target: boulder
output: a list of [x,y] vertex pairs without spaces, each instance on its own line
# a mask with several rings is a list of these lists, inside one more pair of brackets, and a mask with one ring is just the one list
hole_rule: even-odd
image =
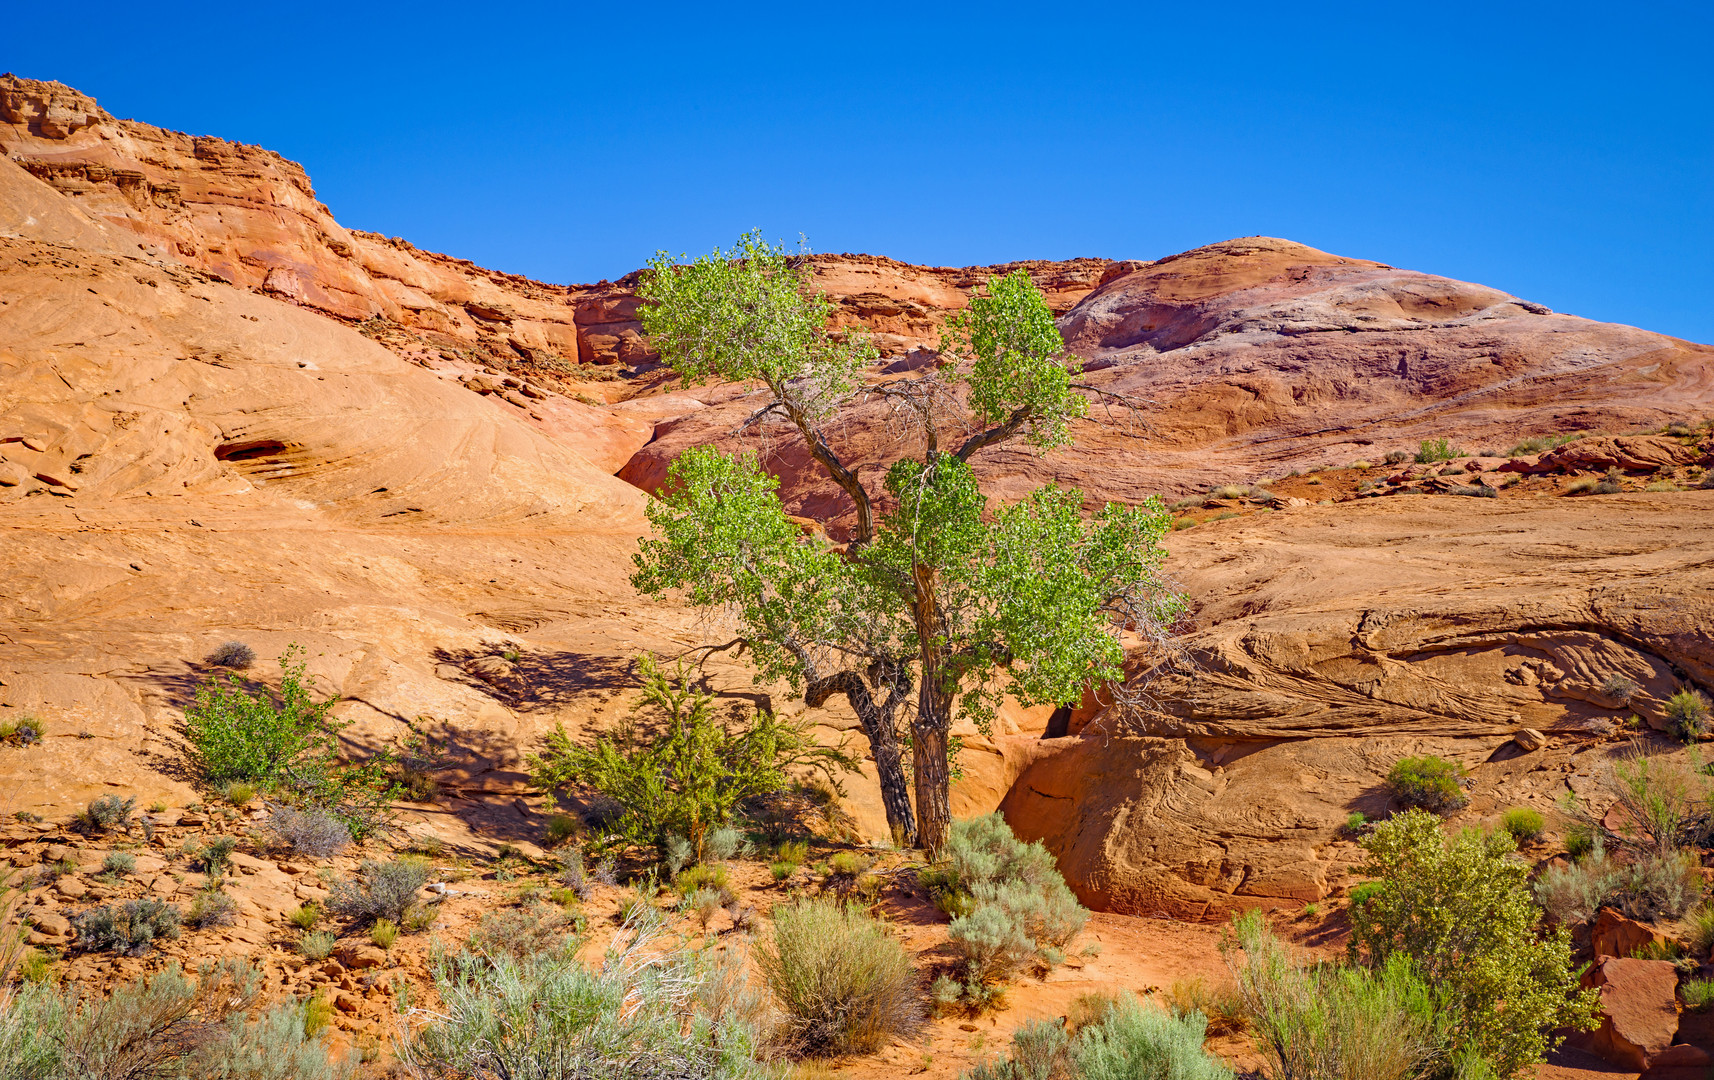
[[29,921],[36,931],[50,938],[64,938],[69,935],[71,928],[70,920],[58,913],[38,910],[30,915]]
[[352,943],[341,947],[336,954],[338,960],[347,970],[361,970],[385,965],[387,958],[386,952],[376,946]]
[[1608,1061],[1629,1069],[1644,1070],[1668,1052],[1678,1031],[1677,970],[1667,961],[1607,958],[1584,975],[1583,983],[1600,989],[1601,1026],[1592,1033],[1578,1038],[1588,1049]]
[[1541,732],[1532,728],[1521,728],[1513,734],[1513,740],[1524,752],[1532,752],[1542,749],[1546,744],[1546,736]]
[[1601,908],[1591,927],[1590,940],[1592,954],[1597,957],[1632,957],[1638,950],[1651,945],[1665,943],[1665,935],[1644,924],[1629,918],[1611,908]]

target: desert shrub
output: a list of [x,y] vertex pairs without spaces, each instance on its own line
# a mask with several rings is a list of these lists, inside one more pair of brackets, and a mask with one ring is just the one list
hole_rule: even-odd
[[527,759],[535,784],[551,792],[574,785],[593,789],[623,808],[612,828],[635,845],[660,845],[672,834],[690,839],[694,859],[705,858],[708,832],[728,823],[739,802],[788,787],[790,773],[817,769],[831,781],[835,770],[856,771],[856,761],[842,749],[819,745],[810,732],[807,719],[785,720],[765,711],[724,724],[714,716],[714,697],[693,687],[683,666],[670,676],[646,655],[637,663],[645,686],[636,710],[652,713],[655,723],[649,727],[630,722],[586,747],[575,744],[561,726],[548,736],[542,752]]
[[1687,913],[1686,918],[1688,944],[1693,953],[1700,956],[1706,956],[1714,946],[1714,905],[1703,903]]
[[1175,980],[1164,996],[1165,1003],[1177,1015],[1184,1016],[1195,1012],[1206,1018],[1208,1034],[1221,1035],[1243,1030],[1249,1022],[1243,1001],[1234,984],[1229,983],[1216,985],[1200,974]]
[[1565,844],[1567,855],[1574,861],[1579,861],[1594,850],[1597,840],[1595,830],[1590,824],[1579,821],[1572,821],[1565,830]]
[[181,1077],[217,1077],[226,1080],[332,1080],[350,1075],[350,1061],[330,1061],[327,1044],[305,1035],[296,1007],[281,1006],[248,1020],[256,1005],[261,983],[257,970],[242,962],[203,967],[194,984],[175,966],[147,978],[119,986],[105,1000],[82,996],[77,987],[31,987],[0,1011],[0,1076],[8,1080],[174,1080]]
[[1456,1014],[1449,1029],[1456,1053],[1478,1055],[1501,1076],[1509,1076],[1543,1057],[1559,1040],[1548,1033],[1560,1028],[1593,1028],[1598,993],[1579,990],[1567,928],[1543,930],[1528,887],[1529,865],[1514,857],[1515,843],[1508,834],[1467,830],[1449,839],[1436,816],[1414,809],[1375,827],[1362,844],[1369,857],[1359,872],[1376,877],[1384,887],[1351,911],[1350,955],[1383,967],[1393,956],[1407,957],[1423,980],[1447,994]]
[[111,795],[104,795],[93,799],[77,817],[74,825],[82,831],[93,834],[115,831],[130,832],[137,799],[133,797],[124,799]]
[[398,938],[400,931],[399,925],[385,918],[380,918],[370,927],[370,937],[372,942],[384,950],[390,950]]
[[1568,866],[1549,866],[1538,878],[1533,886],[1536,899],[1549,918],[1562,925],[1587,921],[1603,906],[1608,904],[1624,882],[1623,870],[1597,840],[1587,854],[1578,862]]
[[255,653],[251,647],[240,641],[233,640],[224,643],[211,652],[204,660],[208,665],[239,669],[247,669],[254,663]]
[[434,966],[435,985],[441,1004],[438,1015],[397,1048],[402,1061],[418,1075],[536,1078],[550,1080],[600,1077],[604,1080],[662,1080],[671,1076],[715,1080],[771,1080],[775,1071],[759,1061],[769,1034],[758,996],[748,991],[741,969],[704,953],[664,947],[656,923],[648,920],[620,935],[597,970],[562,958],[457,955],[439,959]]
[[206,843],[200,850],[198,858],[204,873],[211,878],[224,875],[229,868],[231,855],[236,848],[237,840],[229,836],[217,836]]
[[774,882],[784,882],[793,876],[799,868],[799,863],[785,861],[777,861],[770,864],[769,869]]
[[1232,1070],[1204,1050],[1204,1021],[1199,1014],[1178,1015],[1142,1003],[1128,993],[1107,1008],[1097,1021],[1081,1026],[1073,1036],[1057,1020],[1034,1020],[1013,1034],[1010,1059],[984,1061],[962,1076],[967,1080],[1213,1080],[1232,1080]]
[[318,807],[341,819],[358,840],[390,825],[390,803],[400,790],[391,776],[397,757],[390,751],[377,752],[362,764],[349,764],[340,755],[338,736],[349,724],[330,715],[338,696],[317,700],[308,685],[307,666],[300,647],[293,643],[280,658],[281,686],[277,695],[251,686],[232,672],[212,674],[197,687],[194,703],[185,710],[185,729],[204,779],[218,788],[236,780],[279,793],[293,803]]
[[255,798],[258,790],[251,782],[235,780],[227,783],[221,789],[222,798],[227,802],[236,806],[245,806]]
[[1680,942],[1669,940],[1650,940],[1633,949],[1629,954],[1629,958],[1674,962],[1684,957],[1684,949]]
[[695,860],[696,850],[689,838],[676,834],[668,834],[659,845],[661,852],[661,860],[664,864],[669,878],[676,878],[682,869]]
[[1450,439],[1443,437],[1434,439],[1421,441],[1413,459],[1418,463],[1433,463],[1447,461],[1463,456],[1464,452],[1453,445]]
[[1411,452],[1403,450],[1395,450],[1387,453],[1384,459],[1385,463],[1390,464],[1401,464],[1412,460],[1413,456]]
[[345,879],[332,884],[328,906],[332,913],[361,922],[371,922],[384,918],[396,923],[402,921],[406,912],[416,901],[417,895],[430,876],[429,864],[418,858],[408,856],[385,862],[366,860],[359,866],[359,879]]
[[854,878],[867,871],[872,864],[872,860],[858,853],[849,851],[840,851],[830,857],[828,861],[829,874],[836,877]]
[[1508,450],[1504,456],[1517,457],[1539,454],[1565,444],[1582,438],[1584,433],[1576,432],[1529,437],[1521,441]]
[[766,980],[787,1015],[791,1040],[804,1052],[812,1054],[869,1053],[920,1028],[925,1018],[924,1001],[916,974],[902,945],[880,924],[861,910],[831,901],[806,899],[775,908],[772,940],[756,948],[756,958]]
[[135,856],[126,852],[111,852],[104,858],[101,872],[116,876],[126,876],[135,872],[136,866]]
[[237,919],[237,903],[232,897],[218,890],[203,890],[196,895],[184,917],[184,922],[193,928],[199,929],[233,925]]
[[1215,499],[1238,500],[1243,499],[1248,493],[1248,489],[1235,485],[1213,486],[1209,492],[1209,497]]
[[306,931],[299,937],[298,948],[301,955],[310,960],[323,960],[332,954],[337,941],[336,936],[330,931]]
[[105,905],[88,910],[71,920],[77,935],[77,946],[84,951],[109,951],[132,955],[140,955],[147,952],[157,938],[177,938],[180,933],[180,915],[179,910],[154,897],[126,902],[116,907]]
[[1620,674],[1613,674],[1604,681],[1602,688],[1603,693],[1617,699],[1621,705],[1628,704],[1630,700],[1640,689],[1639,685],[1633,678]]
[[1387,785],[1396,799],[1405,806],[1422,808],[1437,813],[1448,813],[1463,808],[1469,800],[1463,789],[1464,768],[1457,763],[1431,755],[1403,758],[1394,764],[1387,776]]
[[33,745],[43,737],[44,725],[41,719],[32,713],[25,713],[0,720],[0,743],[5,743],[22,746]]
[[591,893],[591,886],[585,872],[583,853],[580,847],[574,846],[561,851],[559,858],[560,867],[559,880],[579,901],[587,900]]
[[288,921],[301,930],[310,930],[320,921],[321,915],[320,907],[313,900],[304,903],[288,914]]
[[581,828],[581,824],[575,816],[568,814],[553,814],[546,824],[544,839],[547,847],[556,848],[575,839]]
[[351,843],[351,833],[346,824],[333,815],[318,809],[301,810],[290,807],[281,806],[273,809],[267,820],[267,828],[294,853],[313,858],[331,857],[343,851]]
[[1352,888],[1349,894],[1349,902],[1352,907],[1359,906],[1380,892],[1383,887],[1381,882],[1364,882]]
[[1614,468],[1609,470],[1606,474],[1592,489],[1592,494],[1616,494],[1622,492],[1622,474]]
[[1696,742],[1706,738],[1709,730],[1709,702],[1699,691],[1688,687],[1680,690],[1667,700],[1665,709],[1667,721],[1673,733],[1686,743]]
[[800,840],[780,844],[775,853],[775,857],[781,861],[789,862],[801,865],[808,857],[808,847],[807,842]]
[[716,860],[727,860],[740,857],[748,850],[749,844],[738,829],[729,825],[714,828],[709,831],[705,845],[709,856]]
[[1368,824],[1367,815],[1360,811],[1352,811],[1347,817],[1344,827],[1345,831],[1352,835],[1360,835]]
[[712,889],[699,889],[687,895],[681,908],[697,921],[700,927],[705,931],[714,913],[723,906],[723,897],[720,892]]
[[953,823],[946,849],[946,864],[920,871],[917,878],[944,911],[954,916],[948,935],[965,964],[965,989],[976,1003],[997,983],[1038,962],[1051,966],[1063,960],[1062,950],[1081,929],[1088,915],[1066,886],[1052,855],[1040,844],[1018,842],[1000,813]]
[[1565,493],[1575,495],[1593,492],[1602,482],[1597,478],[1592,476],[1585,476],[1572,479],[1566,484]]
[[1448,494],[1459,496],[1489,498],[1497,498],[1499,490],[1486,484],[1475,484],[1473,485],[1454,485],[1448,490]]
[[1542,835],[1546,824],[1545,817],[1538,811],[1525,807],[1514,807],[1504,812],[1501,817],[1501,828],[1520,843],[1535,840]]
[[470,954],[492,958],[506,956],[521,960],[537,957],[570,956],[577,944],[574,938],[576,923],[559,910],[548,908],[523,908],[485,914],[468,940],[464,950]]
[[725,866],[702,864],[687,869],[676,878],[674,886],[681,896],[687,896],[701,890],[710,889],[722,892],[729,891],[729,872]]
[[1448,1076],[1453,1052],[1448,1044],[1449,1012],[1403,955],[1395,954],[1372,970],[1338,965],[1305,965],[1268,931],[1259,914],[1251,910],[1234,921],[1237,950],[1229,944],[1225,949],[1258,1048],[1271,1065],[1270,1076],[1324,1080],[1425,1080],[1432,1076]]
[[1704,1013],[1714,1006],[1714,980],[1706,979],[1689,979],[1680,984],[1679,992],[1688,1010]]
[[[1703,843],[1714,828],[1714,780],[1686,755],[1651,755],[1645,745],[1637,741],[1627,753],[1614,760],[1605,780],[1621,813],[1616,816],[1623,822],[1614,835],[1628,847],[1650,850],[1661,856]],[[1581,803],[1573,799],[1566,802],[1566,810],[1594,828],[1595,822]]]
[[1633,918],[1649,921],[1665,918],[1678,918],[1702,899],[1704,888],[1699,859],[1693,851],[1674,851],[1664,853],[1646,852],[1628,867],[1618,900],[1620,909]]

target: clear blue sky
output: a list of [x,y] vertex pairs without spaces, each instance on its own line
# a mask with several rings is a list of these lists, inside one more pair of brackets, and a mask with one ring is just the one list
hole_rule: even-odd
[[1271,233],[1332,251],[1494,285],[1561,310],[1714,342],[1714,4],[1698,3],[1358,4],[781,4],[232,4],[19,4],[3,18],[0,69],[76,85],[118,115],[267,146],[303,163],[340,221],[550,282],[588,281],[632,270],[656,249],[704,251],[752,227],[826,251],[863,251],[942,266],[1085,255],[1149,259],[1233,236]]

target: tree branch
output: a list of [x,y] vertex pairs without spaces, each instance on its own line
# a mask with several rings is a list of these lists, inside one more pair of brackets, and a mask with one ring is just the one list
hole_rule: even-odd
[[965,441],[956,452],[955,456],[962,461],[966,461],[976,452],[984,448],[1007,440],[1015,436],[1033,415],[1033,406],[1024,406],[1014,411],[1005,423],[970,436]]

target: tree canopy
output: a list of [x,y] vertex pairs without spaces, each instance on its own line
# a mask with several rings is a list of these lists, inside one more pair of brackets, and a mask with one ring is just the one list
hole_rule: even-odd
[[[749,233],[733,248],[681,264],[660,253],[644,278],[642,320],[654,346],[687,384],[711,378],[760,381],[772,396],[750,422],[780,417],[801,436],[815,461],[854,503],[856,525],[843,549],[797,527],[780,502],[777,483],[751,454],[728,455],[705,445],[679,455],[648,512],[653,535],[642,540],[632,584],[644,594],[680,593],[694,607],[723,610],[735,620],[764,680],[783,680],[815,706],[840,693],[848,698],[871,744],[894,837],[938,852],[947,837],[950,729],[956,708],[985,730],[1003,694],[1029,705],[1076,701],[1088,682],[1122,679],[1121,629],[1163,635],[1183,606],[1159,576],[1168,515],[1153,497],[1137,507],[1108,504],[1085,516],[1081,491],[1048,485],[1012,505],[994,506],[980,490],[970,459],[982,449],[1017,439],[1043,452],[1069,443],[1071,422],[1088,411],[1078,362],[1068,355],[1045,300],[1024,271],[993,279],[946,327],[941,352],[952,364],[905,381],[865,382],[863,372],[877,357],[863,333],[829,334],[830,304],[812,285],[807,263]],[[824,427],[844,408],[875,394],[904,403],[921,438],[920,454],[899,459],[886,473],[882,492],[871,493],[831,445]],[[915,813],[903,778],[906,749],[915,775]],[[955,450],[942,449],[943,432],[957,437]]]

